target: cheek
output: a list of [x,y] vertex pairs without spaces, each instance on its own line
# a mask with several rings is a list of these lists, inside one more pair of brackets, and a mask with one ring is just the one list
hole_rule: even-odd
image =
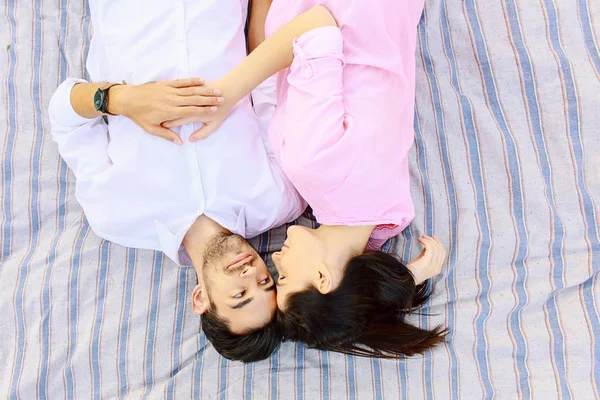
[[285,268],[294,269],[301,268],[305,261],[307,253],[307,249],[304,243],[300,242],[302,243],[295,244],[294,247],[290,247],[288,251],[282,259],[282,264],[285,264]]
[[284,311],[285,300],[287,295],[286,295],[285,291],[279,290],[278,289],[277,296],[277,306],[280,310]]

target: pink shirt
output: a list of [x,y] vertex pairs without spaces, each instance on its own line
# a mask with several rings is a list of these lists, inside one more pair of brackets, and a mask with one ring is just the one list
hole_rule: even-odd
[[339,28],[327,27],[309,32],[294,41],[294,61],[290,68],[278,74],[277,87],[278,106],[271,122],[269,134],[275,155],[288,177],[311,207],[319,223],[330,225],[378,225],[371,237],[369,248],[378,249],[386,240],[402,231],[414,219],[414,208],[410,193],[407,154],[413,143],[413,119],[414,113],[416,28],[423,9],[423,0],[409,1],[387,0],[368,1],[360,0],[312,0],[296,1],[274,0],[266,22],[266,35],[270,35],[301,13],[317,5],[325,5],[336,18]]

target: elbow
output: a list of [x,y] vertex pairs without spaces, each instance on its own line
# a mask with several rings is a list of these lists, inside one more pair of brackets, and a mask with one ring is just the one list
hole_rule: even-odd
[[329,26],[337,26],[337,21],[328,9],[324,6],[320,5],[312,8],[309,12],[311,13],[311,17],[318,25],[322,27]]

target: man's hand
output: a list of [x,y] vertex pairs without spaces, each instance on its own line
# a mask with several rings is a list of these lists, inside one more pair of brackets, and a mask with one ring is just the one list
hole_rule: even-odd
[[151,135],[158,136],[173,142],[178,145],[182,145],[182,140],[176,133],[167,128],[180,125],[172,125],[162,124],[167,121],[191,119],[195,120],[216,114],[224,101],[219,90],[214,87],[205,87],[203,79],[193,78],[168,81],[161,81],[138,85],[131,85],[115,86],[110,89],[108,109],[109,113],[126,116]]
[[440,273],[446,256],[446,252],[442,244],[436,236],[432,237],[424,235],[417,240],[424,246],[424,248],[421,254],[410,262],[407,266],[414,278],[417,285]]

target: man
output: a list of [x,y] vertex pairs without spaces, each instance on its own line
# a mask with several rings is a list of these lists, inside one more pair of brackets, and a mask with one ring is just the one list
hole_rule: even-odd
[[[216,112],[226,99],[220,98],[218,90],[205,88],[201,79],[188,77],[201,76],[208,80],[218,79],[245,58],[247,52],[244,31],[248,2],[237,0],[177,1],[89,0],[94,32],[86,65],[93,84],[71,78],[62,83],[52,98],[49,110],[53,137],[58,144],[60,153],[76,176],[76,196],[85,212],[91,227],[99,236],[125,246],[162,251],[179,265],[194,265],[199,281],[192,294],[193,310],[202,316],[202,326],[208,338],[219,352],[228,358],[253,361],[267,357],[280,342],[273,323],[276,306],[274,283],[263,261],[243,238],[254,236],[298,217],[306,206],[275,162],[264,131],[248,97],[235,107],[218,131],[207,140],[191,143],[190,136],[201,127],[202,116]],[[268,7],[268,1],[255,1],[253,21],[262,26]],[[254,27],[251,21],[250,35],[262,36],[262,29]],[[254,107],[271,108],[258,103],[256,95]],[[163,126],[182,125],[170,131]]]

